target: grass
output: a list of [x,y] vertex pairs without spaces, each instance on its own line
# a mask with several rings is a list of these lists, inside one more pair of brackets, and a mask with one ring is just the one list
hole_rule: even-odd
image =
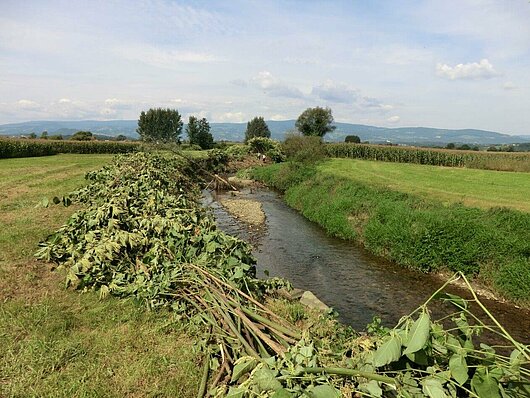
[[[502,296],[526,305],[530,302],[530,241],[527,234],[530,229],[530,214],[506,208],[483,208],[464,206],[456,195],[460,181],[453,185],[449,176],[439,184],[430,196],[424,185],[430,174],[433,181],[439,178],[439,174],[450,170],[420,166],[384,163],[372,165],[352,160],[327,160],[315,166],[292,163],[272,165],[254,170],[254,177],[285,192],[285,200],[291,206],[301,211],[304,216],[322,226],[332,235],[345,239],[355,240],[377,255],[407,267],[427,272],[448,270],[463,272],[477,277]],[[361,176],[362,171],[355,172],[354,166],[359,164],[366,169],[376,168],[402,171],[406,175],[402,186],[399,179],[392,181],[368,174]],[[418,167],[417,182],[417,194],[413,185],[415,168]],[[475,194],[479,188],[471,186],[464,189]],[[486,179],[487,173],[499,173],[478,171]],[[476,170],[459,170],[471,174]]]
[[478,207],[486,209],[494,207],[506,207],[530,213],[530,173],[520,173],[432,166],[403,163],[393,163],[352,159],[332,159],[318,168],[322,173],[406,193],[411,193],[425,198],[438,200],[446,204],[461,203],[467,206]]
[[181,323],[167,312],[148,312],[131,302],[111,298],[102,300],[93,292],[82,294],[64,289],[61,272],[51,272],[48,265],[37,262],[32,258],[39,241],[59,226],[76,209],[59,206],[38,209],[34,206],[44,197],[62,196],[82,185],[84,173],[96,169],[111,159],[112,155],[57,155],[48,157],[9,159],[0,159],[0,285],[0,397],[76,397],[171,396],[188,397],[195,396],[200,378],[200,355],[195,350],[194,326]]

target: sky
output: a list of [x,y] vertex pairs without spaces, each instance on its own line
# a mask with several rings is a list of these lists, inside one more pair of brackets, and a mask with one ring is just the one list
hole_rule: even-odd
[[137,119],[140,112],[153,107],[177,108],[185,119],[192,114],[214,122],[245,122],[255,116],[264,116],[266,120],[296,119],[307,107],[322,106],[331,107],[336,121],[391,127],[418,126],[445,128],[476,128],[512,134],[530,134],[530,4],[529,0],[343,1],[274,1],[260,0],[190,1],[164,0],[21,1],[2,0],[0,19],[0,124],[36,120],[87,120]]

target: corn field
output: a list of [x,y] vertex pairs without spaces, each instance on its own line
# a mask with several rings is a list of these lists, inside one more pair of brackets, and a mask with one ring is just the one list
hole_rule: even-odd
[[103,154],[126,153],[139,151],[140,143],[132,142],[113,142],[91,141],[30,140],[18,139],[0,139],[0,159],[5,158],[11,158],[30,157],[54,155],[60,153],[95,154]]
[[456,167],[463,167],[481,169],[530,172],[530,153],[495,153],[472,151],[434,149],[411,147],[402,147],[346,143],[326,144],[326,149],[328,156],[340,158],[353,158],[389,162],[412,163],[437,166]]

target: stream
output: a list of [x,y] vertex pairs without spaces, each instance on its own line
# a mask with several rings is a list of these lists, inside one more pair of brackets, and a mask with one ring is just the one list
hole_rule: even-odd
[[[255,200],[261,203],[266,216],[265,227],[255,231],[229,214],[216,200],[219,195],[231,195],[225,192],[218,193],[204,192],[204,204],[211,208],[220,228],[226,232],[252,243],[254,247],[253,253],[257,260],[258,277],[264,277],[267,270],[269,275],[286,278],[296,287],[305,290],[310,290],[324,302],[338,312],[340,321],[360,331],[376,316],[380,316],[385,326],[394,326],[402,316],[407,315],[427,300],[444,282],[440,277],[410,270],[388,262],[372,255],[355,243],[331,237],[318,225],[309,221],[295,210],[287,206],[279,195],[271,190],[261,189],[251,192],[247,190],[239,197]],[[514,338],[526,344],[530,343],[530,310],[481,297],[481,301]],[[447,314],[448,305],[440,304],[430,307],[435,319]],[[469,297],[468,291],[451,285],[448,291],[463,297]],[[474,310],[480,313],[480,308]]]

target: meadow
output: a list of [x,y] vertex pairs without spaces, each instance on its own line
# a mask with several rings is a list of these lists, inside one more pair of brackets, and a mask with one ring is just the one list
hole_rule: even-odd
[[112,159],[112,155],[64,155],[0,160],[0,396],[36,397],[49,396],[85,397],[90,396],[120,397],[127,396],[166,396],[195,397],[200,380],[199,355],[194,349],[193,327],[182,323],[166,311],[149,312],[137,304],[111,297],[102,301],[97,292],[79,293],[65,289],[63,272],[51,272],[51,265],[36,261],[34,257],[39,242],[62,224],[78,207],[53,206],[46,208],[36,206],[45,197],[61,196],[86,184],[84,177],[86,172],[98,169]]
[[446,204],[461,203],[467,206],[487,209],[495,207],[507,207],[513,209],[530,212],[530,173],[518,173],[450,167],[444,167],[403,163],[396,163],[350,159],[332,159],[317,167],[319,171],[326,174],[397,191],[416,195],[428,199],[434,199]]

